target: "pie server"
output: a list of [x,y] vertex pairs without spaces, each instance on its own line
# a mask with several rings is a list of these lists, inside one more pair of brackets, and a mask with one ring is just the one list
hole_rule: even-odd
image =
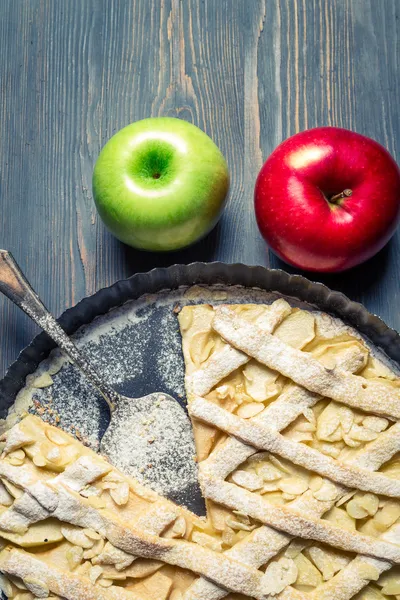
[[[0,249],[0,291],[25,312],[68,356],[102,395],[110,410],[110,422],[100,442],[100,452],[109,458],[110,462],[129,475],[134,477],[152,463],[152,448],[161,442],[171,448],[169,459],[162,466],[163,478],[168,480],[168,470],[173,471],[184,461],[190,460],[191,464],[185,466],[184,488],[171,495],[198,514],[205,514],[205,507],[197,479],[197,468],[193,458],[195,454],[193,436],[189,418],[184,410],[172,396],[161,392],[154,392],[139,398],[131,398],[120,394],[106,383],[93,366],[67,335],[41,301],[24,275],[10,252]],[[138,452],[137,443],[138,436],[131,433],[138,430],[143,425],[143,444],[147,444],[145,452]],[[173,413],[174,427],[164,427],[166,411]],[[151,435],[153,430],[163,437],[159,441]],[[193,451],[188,459],[188,448],[193,447]],[[141,464],[145,457],[146,464]]]

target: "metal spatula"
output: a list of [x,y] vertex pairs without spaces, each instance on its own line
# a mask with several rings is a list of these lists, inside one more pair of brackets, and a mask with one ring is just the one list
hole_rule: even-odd
[[[149,429],[151,436],[151,427],[163,436],[162,443],[171,448],[171,452],[160,470],[164,481],[177,479],[175,470],[184,468],[185,476],[180,489],[172,491],[169,496],[193,510],[198,514],[205,514],[204,503],[197,480],[197,470],[194,460],[195,451],[193,437],[189,419],[184,410],[172,396],[158,391],[139,398],[131,398],[121,395],[106,383],[45,307],[23,274],[12,255],[8,251],[0,250],[0,291],[25,312],[69,357],[101,394],[109,406],[111,418],[107,429],[100,443],[101,453],[107,456],[113,464],[129,475],[135,476],[157,458],[152,458],[152,442],[157,442],[144,435],[142,443],[147,445],[144,453],[138,446],[138,428],[142,423],[147,423],[146,418],[151,414]],[[166,426],[172,419],[174,427]],[[144,459],[147,464],[140,464]],[[182,461],[189,462],[182,466]]]

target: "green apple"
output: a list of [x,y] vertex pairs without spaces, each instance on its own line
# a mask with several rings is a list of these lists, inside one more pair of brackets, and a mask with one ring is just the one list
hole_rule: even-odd
[[93,195],[99,213],[106,226],[121,241],[136,248],[153,251],[171,251],[187,246],[207,234],[216,224],[221,214],[229,186],[229,176],[226,162],[221,152],[211,139],[197,127],[181,119],[160,117],[142,120],[131,124],[121,130],[110,139],[101,152],[96,163],[93,176]]

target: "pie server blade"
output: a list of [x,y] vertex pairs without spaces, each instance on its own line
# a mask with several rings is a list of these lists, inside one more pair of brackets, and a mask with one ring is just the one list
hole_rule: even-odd
[[110,422],[100,442],[101,453],[109,458],[110,462],[127,474],[133,476],[142,469],[155,468],[158,475],[163,481],[178,480],[177,471],[183,471],[181,480],[185,486],[179,485],[168,493],[169,498],[185,506],[200,515],[205,515],[205,505],[198,482],[193,435],[188,415],[179,403],[171,395],[161,392],[153,392],[141,397],[132,398],[120,394],[102,378],[85,355],[80,351],[45,307],[22,272],[12,255],[8,251],[0,250],[0,291],[25,312],[67,355],[101,394],[108,405],[110,412]]

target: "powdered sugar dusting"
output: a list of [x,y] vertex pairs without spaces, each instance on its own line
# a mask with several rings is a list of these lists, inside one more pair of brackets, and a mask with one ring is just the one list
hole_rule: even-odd
[[191,486],[195,486],[197,482],[197,466],[195,462],[195,450],[190,421],[182,407],[172,397],[161,395],[151,395],[134,402],[127,400],[119,404],[110,426],[101,442],[101,451],[108,456],[114,465],[153,489],[170,497],[179,497],[182,491]]
[[[211,303],[215,305],[223,303],[260,303],[269,304],[282,296],[263,290],[232,286],[215,285],[211,286],[196,286],[144,296],[96,318],[88,325],[81,328],[73,337],[77,344],[88,356],[103,377],[120,392],[131,397],[140,397],[155,391],[161,391],[172,395],[184,408],[184,365],[181,350],[181,339],[174,307],[189,304]],[[108,409],[103,399],[84,378],[74,366],[56,350],[39,367],[36,372],[27,378],[26,386],[20,392],[5,427],[10,427],[17,415],[29,410],[50,422],[61,427],[96,450],[109,421]],[[144,459],[144,470],[141,479],[164,494],[175,486],[163,472],[161,484],[156,482],[161,473],[156,469],[147,474],[147,450],[137,454]],[[320,327],[328,336],[334,329],[351,331],[341,321],[313,310]],[[51,386],[40,389],[35,388],[35,380],[44,373],[50,373],[54,382]],[[307,309],[307,305],[292,298],[286,298],[291,305]],[[352,330],[352,335],[358,335]]]

